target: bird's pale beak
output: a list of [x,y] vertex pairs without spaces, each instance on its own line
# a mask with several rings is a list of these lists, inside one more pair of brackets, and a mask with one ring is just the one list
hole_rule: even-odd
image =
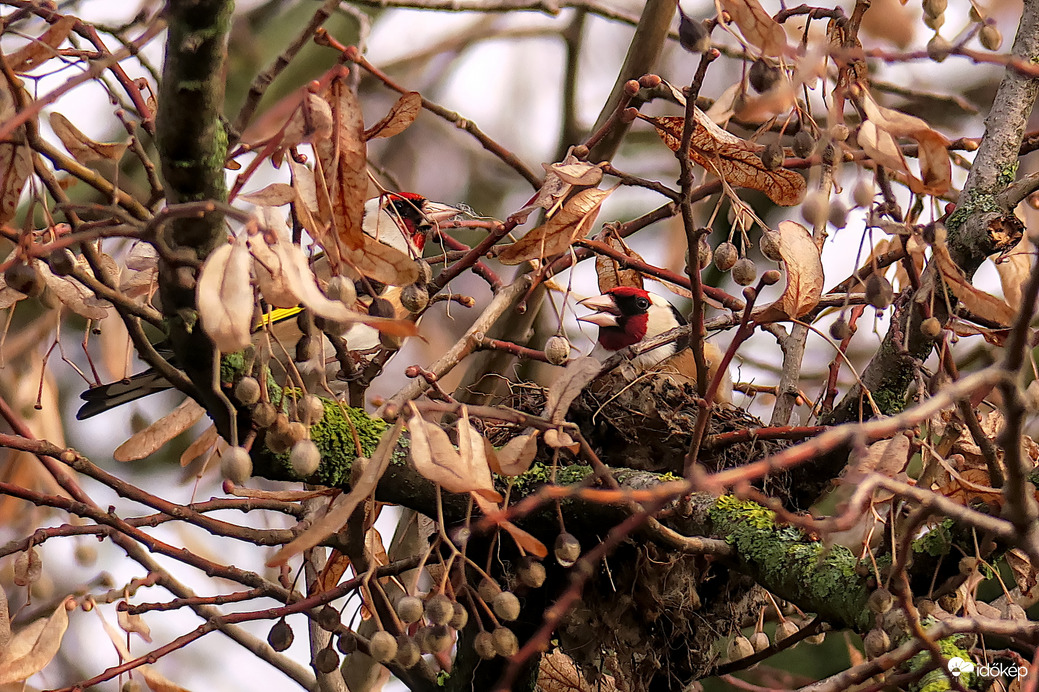
[[428,218],[431,223],[436,224],[447,221],[462,213],[460,209],[444,204],[431,202],[427,201],[422,210],[424,215]]
[[586,316],[578,317],[578,320],[594,324],[600,327],[615,327],[619,326],[616,316],[619,312],[612,297],[604,295],[587,298],[578,302],[578,305],[595,311],[594,313]]

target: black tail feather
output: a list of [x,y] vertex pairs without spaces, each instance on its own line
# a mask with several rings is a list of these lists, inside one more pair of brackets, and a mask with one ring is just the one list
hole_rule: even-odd
[[76,416],[77,420],[83,420],[104,412],[113,408],[149,395],[172,388],[169,382],[155,371],[149,370],[120,381],[91,388],[79,395],[86,402],[79,410]]

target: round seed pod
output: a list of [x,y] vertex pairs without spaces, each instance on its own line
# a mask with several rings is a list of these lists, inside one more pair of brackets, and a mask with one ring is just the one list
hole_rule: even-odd
[[764,257],[772,261],[779,262],[783,260],[781,251],[780,234],[777,232],[769,230],[763,230],[759,246]]
[[724,272],[730,271],[739,258],[738,251],[735,245],[727,241],[719,244],[714,251],[714,263],[717,269]]
[[292,444],[296,443],[309,438],[309,436],[306,425],[299,421],[290,421],[286,429],[286,433]]
[[879,587],[870,594],[867,601],[867,605],[871,611],[877,614],[883,614],[888,612],[892,607],[894,603],[894,598],[890,591],[883,587]]
[[387,663],[395,658],[397,651],[397,642],[395,637],[388,632],[381,630],[373,634],[369,642],[369,653],[373,659],[380,663]]
[[520,603],[515,594],[509,591],[502,591],[492,600],[491,605],[494,612],[501,620],[508,621],[515,621],[519,616],[521,608]]
[[835,142],[843,142],[847,140],[850,135],[850,129],[843,123],[836,123],[829,128],[829,137]]
[[242,447],[236,446],[228,449],[222,454],[220,467],[222,476],[236,485],[242,485],[252,476],[253,466],[249,452]]
[[922,321],[920,325],[921,333],[928,338],[935,339],[941,334],[942,326],[939,320],[933,316]]
[[497,651],[494,642],[493,636],[490,632],[482,631],[475,636],[473,644],[474,649],[480,658],[486,660],[492,659],[497,655]]
[[801,158],[808,158],[814,152],[816,145],[816,140],[808,130],[801,129],[794,137],[792,145],[793,152]]
[[945,595],[939,598],[938,603],[942,609],[951,614],[956,614],[963,606],[963,596],[957,591]]
[[489,603],[501,592],[501,589],[497,582],[491,579],[484,578],[481,581],[477,588],[478,594],[480,598]]
[[923,21],[926,26],[936,32],[940,30],[946,21],[945,13],[936,16],[924,15]]
[[276,409],[271,403],[261,401],[254,406],[251,413],[253,423],[260,428],[268,428],[276,421],[278,413]]
[[305,425],[309,426],[314,425],[321,421],[324,416],[325,410],[324,404],[320,397],[313,394],[307,394],[302,397],[297,404],[297,412],[301,422]]
[[698,253],[699,269],[703,269],[710,265],[713,258],[713,251],[707,239],[707,235],[701,235],[698,242]]
[[577,538],[571,534],[567,533],[562,533],[556,539],[554,548],[554,552],[557,562],[564,567],[569,567],[576,563],[580,556],[581,552],[581,545]]
[[905,614],[903,610],[899,608],[893,608],[882,616],[882,626],[884,630],[897,639],[901,638],[904,634],[908,633],[908,622]]
[[242,378],[235,384],[234,391],[234,397],[242,404],[248,406],[258,402],[261,394],[261,389],[259,383],[254,377],[247,376]]
[[306,478],[312,475],[318,470],[321,460],[321,454],[313,440],[305,439],[297,442],[292,446],[290,453],[290,464],[294,473],[300,478]]
[[562,365],[568,360],[571,349],[570,343],[566,337],[559,335],[554,335],[546,341],[544,352],[548,362],[554,365]]
[[468,611],[460,603],[456,602],[452,604],[454,612],[451,619],[447,625],[456,631],[464,629],[468,622]]
[[784,157],[783,147],[777,142],[774,141],[767,144],[758,154],[763,164],[767,170],[773,171],[782,167],[785,156]]
[[453,601],[443,594],[437,594],[427,600],[425,607],[425,617],[432,625],[445,625],[450,621],[454,614],[454,605]]
[[542,563],[528,556],[520,560],[516,572],[518,581],[525,586],[532,588],[539,588],[544,584],[546,577],[546,569]]
[[748,72],[748,80],[752,88],[759,93],[767,91],[780,79],[781,75],[780,69],[772,66],[764,59],[756,59]]
[[871,659],[876,658],[884,654],[890,649],[891,641],[889,635],[882,629],[871,629],[863,639],[864,649],[867,657]]
[[684,12],[680,12],[679,37],[680,45],[686,50],[693,53],[703,53],[711,48],[710,36],[702,22],[694,20],[687,16]]
[[847,224],[848,208],[841,200],[834,200],[830,206],[828,219],[830,224],[837,229],[841,229],[845,228]]
[[924,13],[929,16],[936,17],[944,13],[948,6],[947,0],[923,0],[922,5]]
[[993,51],[999,50],[1003,42],[1003,38],[1000,32],[996,26],[992,24],[985,24],[980,30],[978,36],[981,45],[988,50]]
[[79,566],[90,567],[94,565],[98,556],[98,552],[95,546],[88,543],[78,543],[74,551],[74,558]]
[[4,273],[5,283],[10,287],[30,297],[37,297],[42,294],[46,283],[33,266],[22,262],[14,262]]
[[430,653],[438,653],[449,649],[453,643],[453,639],[451,631],[446,625],[435,625],[430,627],[426,628],[426,644],[430,650]]
[[891,304],[893,297],[893,289],[889,280],[880,274],[874,273],[869,276],[865,283],[865,293],[867,302],[877,309],[885,309]]
[[824,219],[828,217],[829,209],[829,200],[823,194],[818,191],[814,191],[807,194],[801,207],[801,216],[807,223],[814,226],[818,220]]
[[373,298],[368,310],[369,315],[375,317],[391,318],[395,317],[395,311],[392,303],[386,298]]
[[326,292],[329,298],[333,300],[337,300],[343,303],[348,307],[353,306],[357,299],[357,291],[354,281],[342,276],[334,276],[329,280]]
[[781,271],[774,269],[765,271],[761,278],[762,285],[769,286],[774,285],[779,282],[782,277]]
[[829,330],[830,336],[837,341],[842,341],[852,335],[852,331],[847,321],[846,322],[842,316],[830,325]]
[[764,632],[755,632],[749,639],[755,653],[758,653],[766,649],[770,646],[770,641],[768,635]]
[[60,248],[51,252],[47,258],[47,262],[51,272],[57,276],[66,276],[70,274],[74,271],[76,264],[75,255],[67,248]]
[[327,604],[318,612],[317,619],[318,625],[324,630],[332,632],[336,631],[342,624],[339,611],[333,606]]
[[423,615],[424,609],[423,602],[418,597],[412,596],[404,596],[396,603],[396,611],[401,621],[405,624],[409,625],[419,621]]
[[357,651],[357,642],[356,638],[352,632],[344,632],[337,638],[337,649],[345,656]]
[[339,657],[335,650],[330,647],[325,647],[318,652],[314,660],[314,667],[320,674],[328,674],[336,670],[339,665]]
[[732,638],[727,647],[727,660],[730,662],[742,659],[754,654],[754,649],[749,639],[741,635]]
[[122,685],[120,689],[121,692],[143,692],[143,688],[140,682],[136,679],[127,679]]
[[757,271],[755,263],[751,259],[744,257],[737,261],[733,267],[731,272],[733,279],[738,285],[747,286],[753,283],[757,276]]
[[875,191],[871,182],[865,179],[860,179],[853,188],[852,193],[853,200],[858,207],[868,207],[872,205],[874,199]]
[[950,42],[939,34],[937,32],[928,42],[926,46],[926,51],[930,59],[936,62],[942,62],[948,57],[952,50],[952,46]]
[[397,636],[397,654],[395,658],[396,663],[401,667],[405,669],[409,669],[415,666],[421,658],[421,651],[418,645],[411,636],[404,635]]
[[518,641],[515,634],[509,629],[504,627],[499,627],[492,632],[492,636],[494,647],[496,652],[503,657],[509,657],[515,654],[518,650]]
[[429,295],[426,288],[416,283],[405,286],[400,295],[401,303],[404,308],[413,314],[418,313],[425,309],[429,301]]
[[782,621],[777,625],[775,637],[778,642],[795,635],[799,630],[798,624],[791,620],[787,619]]
[[293,631],[283,617],[275,623],[271,628],[268,634],[267,640],[272,649],[277,652],[282,652],[290,647],[294,639]]
[[433,275],[431,267],[429,263],[423,259],[415,259],[415,265],[418,271],[418,276],[416,283],[422,286],[426,286],[432,281]]

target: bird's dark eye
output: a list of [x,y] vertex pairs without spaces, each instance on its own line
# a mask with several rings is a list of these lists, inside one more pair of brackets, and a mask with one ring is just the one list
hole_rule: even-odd
[[650,305],[650,301],[645,298],[640,297],[635,300],[636,307],[640,310],[647,310]]

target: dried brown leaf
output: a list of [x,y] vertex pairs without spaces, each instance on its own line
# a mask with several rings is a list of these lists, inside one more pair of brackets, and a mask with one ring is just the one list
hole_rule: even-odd
[[[643,289],[643,280],[641,272],[630,268],[622,268],[619,262],[605,255],[596,254],[595,265],[599,290],[603,293],[618,286],[628,286]],[[636,259],[643,259],[639,255],[629,248],[625,242],[614,233],[608,231],[604,229],[595,239],[608,245],[615,250],[622,252]]]
[[540,661],[536,687],[543,692],[614,692],[617,688],[614,677],[607,675],[599,676],[594,682],[587,679],[580,668],[572,658],[557,649],[542,656]]
[[79,130],[61,113],[52,112],[49,119],[55,134],[74,158],[83,163],[98,161],[108,161],[119,162],[129,145],[128,141],[109,143],[100,143],[91,139]]
[[33,263],[37,271],[43,278],[49,291],[67,308],[73,312],[87,319],[94,320],[101,320],[109,314],[109,303],[105,302],[106,307],[100,307],[92,299],[97,298],[92,291],[71,277],[60,277],[53,274],[47,263],[37,260]]
[[278,207],[292,202],[296,200],[297,196],[296,190],[291,185],[283,183],[273,183],[263,188],[251,193],[240,194],[237,198],[240,201],[250,203],[258,206],[269,207]]
[[332,108],[326,100],[315,94],[308,92],[299,100],[299,105],[293,112],[283,131],[279,144],[282,149],[292,147],[309,142],[326,142],[331,139],[334,126],[334,121]]
[[365,235],[361,229],[368,184],[363,119],[361,109],[355,94],[344,79],[335,79],[326,97],[332,107],[335,124],[332,139],[315,142],[315,147],[328,193],[331,206],[331,217],[336,241],[343,249],[357,250],[363,247]]
[[416,119],[422,108],[422,98],[420,94],[412,91],[401,96],[384,118],[363,133],[364,141],[376,138],[388,138],[406,130]]
[[786,54],[787,50],[786,32],[762,7],[756,0],[721,0],[721,5],[731,16],[748,42],[759,48],[764,55],[771,57],[780,57]]
[[[538,539],[509,521],[500,521],[496,524],[506,531],[523,551],[540,558],[546,557],[548,552],[546,546]],[[484,515],[490,515],[500,511],[499,505],[486,499],[479,494],[473,493],[472,497],[477,506]]]
[[[729,185],[753,189],[763,192],[776,204],[782,206],[793,206],[800,203],[806,194],[807,186],[804,178],[797,172],[783,168],[768,170],[758,155],[763,146],[742,139],[720,128],[697,108],[694,112],[696,128],[691,137],[690,158],[708,171],[725,180]],[[685,119],[679,116],[649,117],[640,116],[655,127],[658,134],[667,146],[676,152],[680,148]]]
[[191,398],[187,398],[170,413],[133,435],[113,452],[113,457],[116,461],[127,462],[142,459],[152,454],[180,434],[190,428],[201,419],[205,412],[203,408]]
[[63,600],[49,617],[38,619],[17,632],[13,633],[7,646],[0,651],[0,684],[5,684],[23,681],[42,670],[56,655],[68,626],[68,614]]
[[778,244],[786,271],[787,282],[782,295],[773,303],[755,312],[755,319],[760,322],[772,321],[789,318],[798,318],[810,311],[818,304],[822,295],[824,276],[820,253],[810,232],[799,223],[787,220],[778,225]]
[[267,561],[267,566],[272,567],[284,564],[293,557],[315,546],[340,529],[352,515],[359,504],[372,494],[390,462],[403,428],[402,418],[391,428],[384,433],[375,451],[365,466],[359,478],[348,493],[341,494],[332,504],[324,515],[316,520],[310,527],[281,549]]
[[603,178],[603,171],[599,166],[575,159],[574,161],[565,161],[561,163],[554,163],[545,167],[546,172],[551,172],[560,178],[564,183],[575,186],[586,187],[597,186]]
[[946,246],[942,243],[937,242],[932,245],[933,258],[947,286],[968,311],[976,315],[984,317],[1005,327],[1011,326],[1016,312],[1006,302],[973,286],[952,259]]
[[418,280],[418,270],[414,260],[407,254],[364,234],[361,247],[357,249],[340,248],[342,260],[366,276],[381,283],[397,286],[405,286]]
[[201,325],[218,350],[224,353],[232,353],[246,348],[251,342],[252,315],[254,299],[250,276],[251,258],[246,244],[240,240],[219,247],[211,253],[203,265],[197,285],[197,304]]
[[1028,593],[1037,585],[1037,570],[1028,557],[1024,552],[1017,548],[1013,548],[1007,552],[1005,556],[1008,565],[1011,569],[1015,579],[1015,582],[1022,593]]
[[7,56],[7,63],[15,73],[22,73],[30,71],[58,55],[57,47],[63,43],[70,34],[72,29],[79,20],[73,15],[64,15],[57,18],[44,33],[24,46]]
[[552,383],[546,396],[544,416],[554,423],[562,422],[572,403],[588,383],[598,374],[602,364],[595,357],[582,357],[571,360],[565,368],[561,376]]
[[893,478],[904,470],[908,463],[911,447],[909,438],[903,434],[898,434],[890,439],[880,440],[869,445],[861,455],[853,455],[852,462],[852,467],[856,472],[867,473],[873,472],[889,478]]
[[153,640],[150,633],[150,628],[140,614],[131,614],[124,610],[117,610],[117,622],[119,627],[127,633],[137,633],[145,642],[149,643]]
[[487,455],[492,471],[500,475],[517,476],[527,471],[536,455],[537,449],[537,430],[531,430],[513,438],[500,449],[492,449]]
[[564,203],[563,207],[544,224],[533,229],[518,241],[504,250],[498,257],[499,261],[507,265],[515,265],[526,261],[554,256],[568,250],[574,240],[584,236],[594,223],[601,205],[615,188],[604,190],[596,188],[588,188],[577,193]]
[[[464,454],[454,448],[446,432],[437,425],[424,420],[413,403],[409,402],[408,429],[411,435],[411,456],[417,471],[424,477],[440,485],[449,492],[460,493],[472,492],[494,502],[500,502],[503,498],[494,488],[486,458],[472,453],[474,445],[468,432],[459,435],[463,438],[462,446],[468,448]],[[482,441],[478,447],[482,453]]]
[[[5,224],[11,221],[16,213],[18,202],[27,179],[32,170],[32,160],[31,151],[25,143],[25,125],[18,127],[8,140],[0,144],[0,224]],[[0,81],[0,123],[15,116],[17,101],[6,78]]]
[[181,467],[185,467],[204,454],[214,449],[219,437],[217,430],[215,425],[211,425],[202,432],[184,451],[180,457],[180,463]]
[[1027,235],[1023,235],[1017,246],[1001,257],[995,263],[1000,279],[1005,299],[1009,306],[1015,310],[1019,309],[1022,295],[1021,290],[1030,271],[1032,258],[1036,253],[1036,249],[1029,239]]

